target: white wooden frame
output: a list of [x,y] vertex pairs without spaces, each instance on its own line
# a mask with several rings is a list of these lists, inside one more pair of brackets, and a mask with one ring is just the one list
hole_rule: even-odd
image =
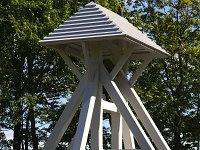
[[[69,145],[68,150],[81,150],[85,149],[89,131],[91,130],[91,148],[95,150],[103,150],[103,133],[102,128],[103,111],[111,113],[112,123],[112,139],[111,143],[112,149],[122,149],[122,141],[123,139],[125,149],[135,149],[135,144],[134,140],[136,140],[142,150],[153,150],[155,149],[149,138],[142,127],[137,118],[138,117],[145,129],[148,133],[154,144],[159,150],[171,150],[164,139],[135,91],[131,86],[138,78],[152,59],[152,56],[148,57],[139,68],[129,82],[124,72],[123,68],[128,62],[132,54],[133,50],[127,51],[127,46],[124,50],[124,55],[114,59],[119,61],[114,63],[114,67],[110,74],[103,63],[103,59],[100,51],[94,51],[88,43],[82,42],[82,46],[84,57],[84,62],[87,70],[84,76],[80,73],[70,58],[67,54],[66,50],[58,50],[59,53],[80,81],[80,82],[73,95],[55,126],[48,140],[45,145],[44,150],[55,150],[64,133],[68,127],[75,113],[81,104],[81,109],[76,134]],[[104,87],[114,103],[103,100],[103,93],[102,88]],[[137,116],[135,116],[128,104],[128,102],[131,104]]]

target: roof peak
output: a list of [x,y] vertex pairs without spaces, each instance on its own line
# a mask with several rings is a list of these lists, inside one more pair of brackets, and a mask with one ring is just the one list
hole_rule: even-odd
[[89,40],[110,39],[119,38],[124,40],[133,42],[143,46],[147,48],[165,55],[167,55],[167,54],[164,50],[135,27],[130,23],[129,23],[127,19],[115,13],[100,5],[93,2],[91,2],[84,6],[87,6],[82,8],[56,29],[41,41],[42,43],[51,44],[56,44],[71,43],[83,40]]
[[92,1],[87,4],[84,6],[95,5],[96,5],[96,3]]

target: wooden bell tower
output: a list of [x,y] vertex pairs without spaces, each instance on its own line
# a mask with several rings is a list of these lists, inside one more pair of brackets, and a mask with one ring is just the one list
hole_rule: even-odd
[[[122,140],[126,149],[135,149],[135,145],[134,140],[136,140],[142,150],[171,150],[145,108],[136,92],[132,86],[145,69],[151,60],[155,58],[168,56],[170,55],[131,24],[124,18],[93,2],[90,2],[57,28],[40,42],[40,43],[49,47],[55,48],[60,55],[65,61],[72,71],[80,81],[72,97],[56,124],[43,150],[55,150],[64,133],[68,127],[73,117],[79,106],[81,106],[81,110],[76,133],[67,150],[84,150],[85,148],[89,131],[91,131],[91,150],[103,150],[102,116],[104,111],[111,113],[112,123],[112,141],[111,143],[112,149],[122,149]],[[131,60],[143,60],[143,62],[129,80],[127,77],[128,67]],[[73,56],[81,60],[84,64],[86,68],[85,74],[80,73],[69,56]],[[103,94],[103,86],[111,98],[112,102],[105,101]],[[128,104],[129,101],[136,114],[135,116]],[[146,132],[143,131],[145,127]],[[147,132],[149,136],[145,133]]]

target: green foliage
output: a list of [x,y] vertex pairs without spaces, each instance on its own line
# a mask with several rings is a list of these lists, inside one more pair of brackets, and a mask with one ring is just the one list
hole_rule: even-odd
[[[38,40],[44,37],[64,20],[68,18],[70,14],[74,13],[70,6],[73,2],[48,0],[40,1],[14,0],[0,1],[0,32],[1,36],[0,41],[0,85],[1,123],[1,127],[14,130],[14,149],[19,149],[22,141],[26,142],[25,143],[24,147],[30,146],[37,150],[38,139],[43,140],[46,136],[47,132],[45,132],[46,128],[42,129],[36,128],[36,124],[45,124],[54,117],[59,108],[58,106],[60,105],[58,101],[61,97],[65,96],[68,91],[74,90],[74,87],[67,86],[72,82],[76,82],[76,80],[72,81],[74,78],[71,73],[67,73],[69,70],[55,51],[41,46],[38,42]],[[36,135],[36,129],[38,133],[44,133]]]
[[[39,149],[38,142],[43,142],[47,139],[47,135],[52,129],[66,105],[60,101],[60,98],[66,98],[72,94],[77,84],[77,80],[73,75],[60,57],[54,50],[42,46],[37,42],[44,37],[61,23],[77,11],[82,6],[89,1],[82,0],[0,0],[0,67],[0,128],[14,131],[14,141],[6,141],[4,133],[0,131],[0,146],[10,147],[13,142],[14,149],[27,148]],[[200,128],[199,127],[199,101],[200,65],[199,60],[200,56],[199,31],[199,2],[195,0],[170,1],[138,0],[131,1],[117,0],[99,0],[98,3],[117,13],[119,5],[124,8],[124,15],[128,20],[145,33],[171,54],[170,58],[164,60],[159,59],[152,62],[146,71],[136,84],[136,88],[157,125],[167,141],[174,150],[183,149],[187,149],[197,146],[199,139]],[[58,148],[62,149],[64,144],[69,143],[75,132],[79,113],[77,113],[64,136]],[[110,138],[109,129],[104,128],[104,147],[109,148]],[[131,69],[135,69],[137,62]]]
[[199,86],[200,80],[199,76],[200,72],[200,67],[199,60],[200,56],[199,45],[200,47],[199,38],[199,14],[198,16],[199,8],[199,2],[194,0],[192,1],[154,1],[138,0],[129,2],[129,4],[133,6],[130,13],[133,15],[132,23],[137,25],[139,24],[141,30],[144,32],[157,43],[171,54],[171,57],[167,59],[153,61],[143,76],[141,77],[136,86],[149,111],[157,125],[170,145],[171,148],[175,150],[197,147],[199,140],[199,133],[200,128],[199,123],[199,103],[200,93]]

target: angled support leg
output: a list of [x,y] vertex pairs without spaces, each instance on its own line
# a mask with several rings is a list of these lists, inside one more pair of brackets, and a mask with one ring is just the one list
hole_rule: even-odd
[[77,130],[74,138],[73,149],[74,150],[84,150],[86,145],[88,135],[92,118],[92,116],[94,108],[97,92],[98,84],[98,71],[97,71],[95,76],[95,80],[89,82],[86,88],[85,95],[84,93],[83,101],[81,106],[81,110],[79,118]]
[[112,122],[111,133],[112,131],[111,136],[111,145],[112,149],[122,149],[122,117],[119,112],[112,112],[111,115],[111,120]]
[[56,124],[50,136],[45,145],[44,150],[55,150],[58,144],[66,130],[70,123],[81,102],[84,89],[85,89],[85,76],[80,82],[73,95],[70,101],[67,105],[59,119]]
[[131,130],[134,134],[137,141],[141,148],[141,149],[148,150],[154,150],[154,148],[152,144],[148,138],[146,134],[139,123],[137,119],[128,105],[126,101],[119,90],[116,85],[111,79],[108,72],[107,71],[103,64],[101,66],[101,71],[100,75],[101,81],[104,86],[111,97],[113,101],[116,105],[123,117],[129,126]]
[[122,125],[122,132],[124,144],[125,149],[135,149],[135,144],[133,135],[124,119],[123,118]]
[[82,48],[84,56],[84,62],[85,66],[87,69],[88,78],[91,79],[92,77],[92,69],[93,69],[91,64],[91,60],[89,51],[88,46],[86,42],[82,42]]
[[103,148],[103,125],[102,121],[103,119],[103,115],[102,100],[103,102],[102,95],[103,91],[102,90],[102,84],[99,83],[98,91],[97,96],[97,98],[95,104],[93,115],[91,125],[91,149],[94,150],[102,150]]
[[116,80],[116,82],[123,95],[127,98],[136,112],[136,113],[147,131],[152,139],[154,143],[159,150],[170,150],[170,149],[168,145],[158,129],[151,117],[147,111],[139,97],[133,88],[131,88],[127,79],[121,74]]

